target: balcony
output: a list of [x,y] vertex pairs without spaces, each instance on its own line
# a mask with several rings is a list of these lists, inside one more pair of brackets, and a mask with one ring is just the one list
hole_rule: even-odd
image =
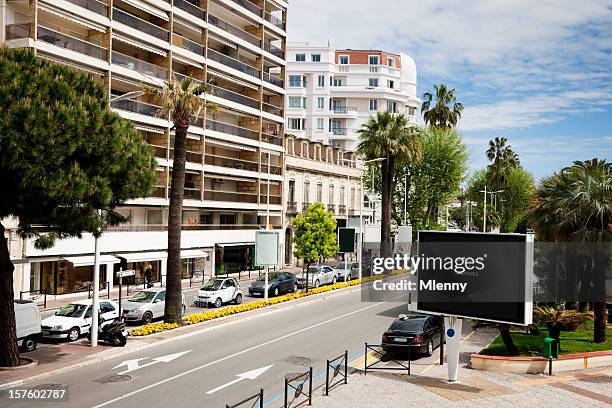
[[114,20],[130,27],[138,30],[160,39],[164,41],[169,41],[169,32],[166,30],[151,23],[134,16],[114,7],[113,12],[113,20]]
[[182,10],[202,20],[206,20],[206,13],[204,10],[188,1],[182,0],[174,0],[173,5]]
[[262,133],[262,142],[273,144],[278,146],[282,146],[283,144],[282,139],[281,137],[277,135],[273,135],[265,133]]
[[346,136],[348,132],[348,129],[346,128],[332,128],[331,131],[333,135],[344,136]]
[[267,72],[263,72],[263,80],[267,82],[280,87],[283,88],[284,86],[284,81],[280,78],[273,75]]
[[264,49],[279,58],[284,59],[284,52],[279,48],[269,43],[264,43]]
[[21,23],[19,24],[11,24],[6,26],[6,40],[12,40],[25,38],[29,38],[30,34],[29,29],[31,24],[27,23]]
[[[128,99],[124,100],[115,101],[111,102],[111,107],[117,109],[141,114],[151,116],[158,117],[161,110],[159,106],[133,100]],[[117,95],[113,95],[114,98]]]
[[193,41],[179,35],[173,33],[173,45],[180,47],[199,55],[204,56],[204,47],[197,43]]
[[327,210],[331,212],[333,214],[335,214],[336,208],[337,207],[333,204],[328,204],[327,206]]
[[151,195],[151,197],[158,198],[166,198],[166,187],[162,186],[155,186],[153,191]]
[[214,190],[204,190],[204,199],[214,201],[236,202],[245,203],[257,203],[257,194],[241,192],[234,192]]
[[231,0],[235,3],[245,8],[255,14],[259,16],[263,15],[262,14],[262,9],[257,6],[253,3],[247,0]]
[[259,101],[257,100],[229,90],[216,86],[212,86],[212,94],[221,98],[229,100],[237,103],[251,107],[255,109],[259,110]]
[[[269,204],[274,205],[280,205],[283,199],[279,196],[271,195],[269,197]],[[263,204],[267,204],[268,202],[268,198],[267,194],[261,194],[260,199],[260,203]]]
[[346,213],[346,206],[344,205],[339,205],[338,208],[338,214],[343,215],[347,214]]
[[153,151],[155,157],[165,159],[167,158],[167,148],[165,147],[153,145],[149,144],[149,147],[151,147]]
[[98,59],[107,60],[108,54],[107,50],[94,44],[82,40],[50,29],[39,25],[37,32],[37,38],[42,41],[50,44],[93,57]]
[[[282,169],[280,166],[270,165],[270,174],[277,175],[281,175],[282,173]],[[268,168],[267,164],[262,164],[261,174],[262,173],[268,173]]]
[[260,76],[260,70],[242,62],[219,52],[209,48],[207,52],[207,57],[212,60],[223,64],[229,67],[237,70],[243,73],[259,78]]
[[[186,154],[185,158],[187,162],[190,162],[200,164],[202,163],[202,153],[198,153],[200,152],[186,150]],[[174,150],[172,147],[170,150],[169,158],[172,159],[174,158]]]
[[201,200],[201,190],[196,188],[184,188],[184,198],[186,199]]
[[271,23],[278,28],[282,29],[280,30],[285,30],[285,23],[280,19],[268,12],[265,12],[264,15],[265,20]]
[[253,140],[259,140],[259,134],[253,130],[223,123],[210,120],[206,120],[206,129],[232,135],[243,137]]
[[287,204],[287,213],[295,214],[298,212],[297,209],[297,202],[293,201],[288,201]]
[[338,114],[347,114],[350,112],[357,112],[357,108],[356,107],[338,106],[333,106],[332,109],[333,113]]
[[279,107],[263,102],[262,107],[263,111],[279,116],[283,117],[283,109]]
[[208,154],[208,152],[205,156],[205,164],[210,165],[221,167],[258,172],[258,164],[254,162],[228,157],[216,155]]
[[208,22],[212,25],[221,29],[242,39],[258,47],[261,47],[261,40],[242,29],[238,27],[234,26],[211,14],[209,14]]
[[137,72],[154,77],[164,80],[168,80],[168,70],[165,69],[158,66],[115,51],[113,51],[111,59],[113,64],[116,64]]
[[302,212],[306,212],[311,203],[305,202],[304,202],[302,206]]
[[108,16],[108,5],[104,2],[99,1],[95,0],[66,0],[71,3],[72,3],[106,17]]

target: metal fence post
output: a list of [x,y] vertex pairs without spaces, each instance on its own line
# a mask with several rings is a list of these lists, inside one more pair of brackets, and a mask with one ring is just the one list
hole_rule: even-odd
[[260,388],[260,405],[259,403],[260,408],[264,408],[264,392],[263,388]]
[[47,291],[45,288],[44,293],[44,309],[48,308],[47,307]]
[[288,397],[287,395],[288,381],[286,377],[285,378],[284,395],[284,408],[287,408]]
[[23,300],[23,291],[20,291],[20,300]]
[[106,282],[107,290],[107,297],[108,299],[112,298],[110,296],[110,282]]
[[325,395],[328,396],[329,396],[329,371],[330,361],[328,360],[326,360],[326,376],[325,391]]
[[344,363],[345,361],[344,368],[344,383],[346,384],[348,383],[347,379],[348,365],[348,350],[345,350],[345,358]]
[[366,341],[365,345],[364,358],[364,375],[367,375],[367,369],[368,365],[367,364],[367,353],[368,345]]
[[312,365],[309,370],[309,401],[308,405],[312,405],[312,378],[313,370]]

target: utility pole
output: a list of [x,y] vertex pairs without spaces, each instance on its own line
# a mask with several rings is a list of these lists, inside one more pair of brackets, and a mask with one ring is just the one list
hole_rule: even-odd
[[487,199],[487,187],[485,184],[484,190],[482,190],[480,191],[484,193],[483,204],[483,233],[486,233],[486,220],[487,212],[486,208],[487,204],[486,197]]

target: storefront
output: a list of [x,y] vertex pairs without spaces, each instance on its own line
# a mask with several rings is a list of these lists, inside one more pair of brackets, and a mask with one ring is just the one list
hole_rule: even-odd
[[119,280],[116,273],[121,270],[134,270],[136,275],[122,279],[124,284],[141,284],[146,282],[147,275],[149,275],[152,283],[162,282],[162,262],[166,262],[167,254],[165,251],[158,251],[154,252],[149,252],[122,254],[115,255],[122,261],[118,264],[114,265],[113,284],[118,286]]
[[217,244],[215,247],[215,274],[218,275],[237,273],[241,271],[255,270],[254,263],[254,244],[248,243],[239,243],[237,244]]
[[186,250],[181,250],[181,279],[187,279],[196,276],[201,276],[205,274],[206,268],[207,258],[210,256],[207,252],[201,249],[190,249]]

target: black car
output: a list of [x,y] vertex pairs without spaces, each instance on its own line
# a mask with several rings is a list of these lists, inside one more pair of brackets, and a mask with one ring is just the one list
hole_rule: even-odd
[[[268,285],[269,283],[268,292],[269,296],[277,296],[283,293],[295,292],[298,290],[298,286],[295,275],[287,272],[270,272],[268,275]],[[249,288],[249,294],[253,296],[264,296],[265,280],[265,276],[263,273],[257,280],[253,282]]]
[[409,314],[407,315],[401,315],[396,319],[382,336],[382,347],[384,351],[395,352],[408,352],[431,356],[434,349],[440,345],[442,325],[440,316],[436,316],[421,314]]

